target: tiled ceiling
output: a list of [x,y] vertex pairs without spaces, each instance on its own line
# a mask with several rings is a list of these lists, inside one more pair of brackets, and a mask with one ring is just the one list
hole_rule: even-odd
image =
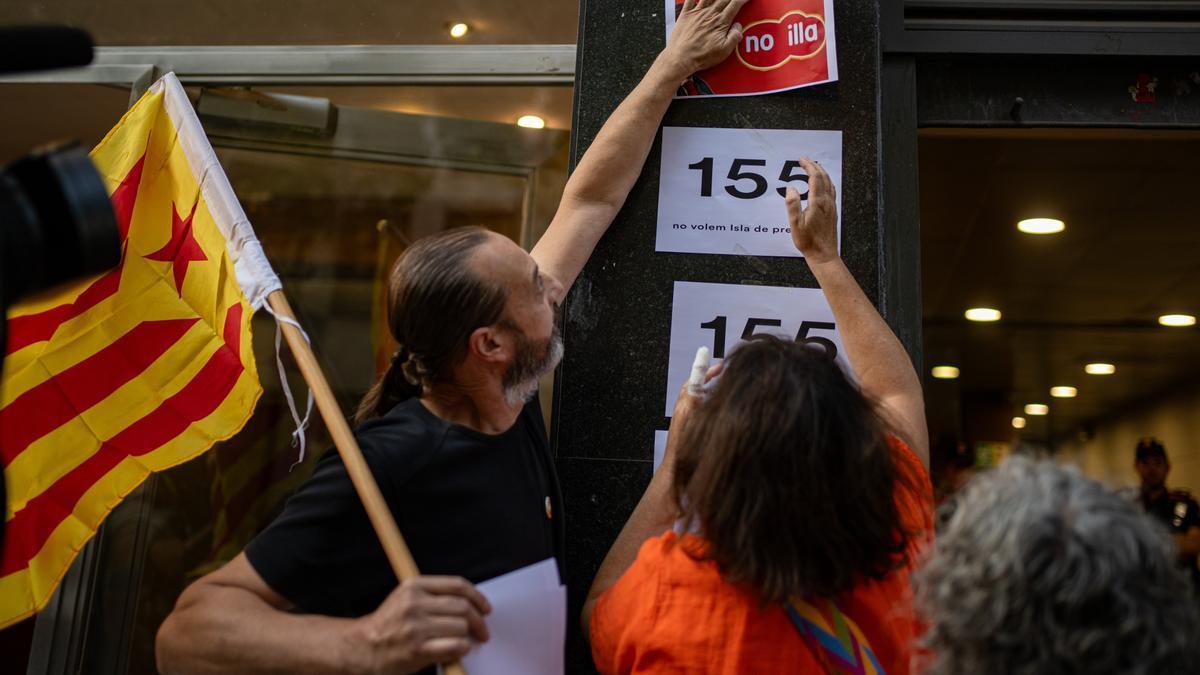
[[[962,437],[965,400],[1008,402],[1014,415],[1028,402],[1050,404],[1051,416],[1030,419],[1024,438],[1044,442],[1075,434],[1133,406],[1146,404],[1200,375],[1200,331],[1158,327],[1156,317],[1167,312],[1200,313],[1200,134],[1189,132],[1094,130],[973,131],[926,130],[919,140],[926,367],[944,363],[960,366],[961,378],[953,381],[925,380],[933,435]],[[1054,216],[1068,223],[1065,233],[1043,236],[1021,234],[1016,221],[1033,216]],[[970,324],[962,312],[972,306],[996,307],[1004,313],[997,325]],[[1116,363],[1117,374],[1107,377],[1086,376],[1082,365],[1093,360]],[[1049,388],[1060,384],[1078,387],[1077,399],[1050,399]]]

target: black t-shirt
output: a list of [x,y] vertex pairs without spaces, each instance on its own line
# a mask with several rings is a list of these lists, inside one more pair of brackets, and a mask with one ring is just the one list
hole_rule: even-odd
[[[477,583],[554,556],[562,569],[564,533],[561,496],[537,399],[524,407],[515,424],[503,434],[489,435],[440,419],[413,397],[357,429],[355,436],[422,574],[458,575]],[[330,448],[321,459],[311,478],[290,498],[282,514],[246,547],[247,558],[266,583],[303,612],[354,618],[372,612],[398,584],[337,451]]]
[[1200,505],[1185,491],[1163,491],[1153,498],[1143,492],[1139,497],[1144,510],[1153,517],[1166,525],[1172,534],[1183,534],[1194,527],[1200,527]]
[[[1189,530],[1200,526],[1200,505],[1187,491],[1165,491],[1152,498],[1145,492],[1140,493],[1139,500],[1144,510],[1155,519],[1164,524],[1171,534],[1184,534]],[[1200,571],[1197,567],[1197,556],[1181,556],[1178,561],[1180,566],[1188,575],[1197,591],[1200,592]]]

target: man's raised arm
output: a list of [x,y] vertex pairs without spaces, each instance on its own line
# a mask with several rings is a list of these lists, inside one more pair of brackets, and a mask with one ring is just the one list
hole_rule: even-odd
[[658,56],[640,83],[611,115],[581,159],[566,186],[558,211],[546,232],[531,252],[539,266],[569,288],[620,209],[640,173],[662,118],[678,88],[692,74],[718,64],[728,56],[741,38],[741,26],[732,24],[734,17],[747,0],[687,0],[678,18],[666,48]]

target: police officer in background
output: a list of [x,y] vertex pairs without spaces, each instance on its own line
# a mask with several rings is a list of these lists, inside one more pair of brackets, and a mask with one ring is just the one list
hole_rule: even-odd
[[1200,504],[1185,490],[1169,490],[1166,485],[1166,479],[1171,468],[1164,445],[1155,438],[1144,438],[1139,441],[1135,455],[1135,468],[1141,480],[1138,501],[1146,512],[1167,527],[1178,550],[1178,563],[1192,581],[1194,589],[1200,592],[1200,571],[1197,567],[1197,558],[1200,553]]

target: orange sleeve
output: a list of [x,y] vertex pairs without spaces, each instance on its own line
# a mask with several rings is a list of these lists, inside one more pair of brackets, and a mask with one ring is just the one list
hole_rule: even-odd
[[909,549],[910,565],[915,564],[917,554],[927,545],[932,542],[934,532],[933,515],[933,492],[929,474],[920,460],[904,442],[893,436],[888,439],[898,459],[897,466],[907,479],[900,480],[895,491],[895,497],[902,525],[912,536],[912,542]]
[[637,660],[638,636],[644,637],[653,628],[654,612],[657,602],[660,565],[656,562],[661,560],[663,550],[676,535],[669,532],[663,536],[651,539],[643,544],[635,561],[614,585],[602,594],[594,607],[590,622],[589,636],[593,660],[597,669],[603,675],[631,672]]

